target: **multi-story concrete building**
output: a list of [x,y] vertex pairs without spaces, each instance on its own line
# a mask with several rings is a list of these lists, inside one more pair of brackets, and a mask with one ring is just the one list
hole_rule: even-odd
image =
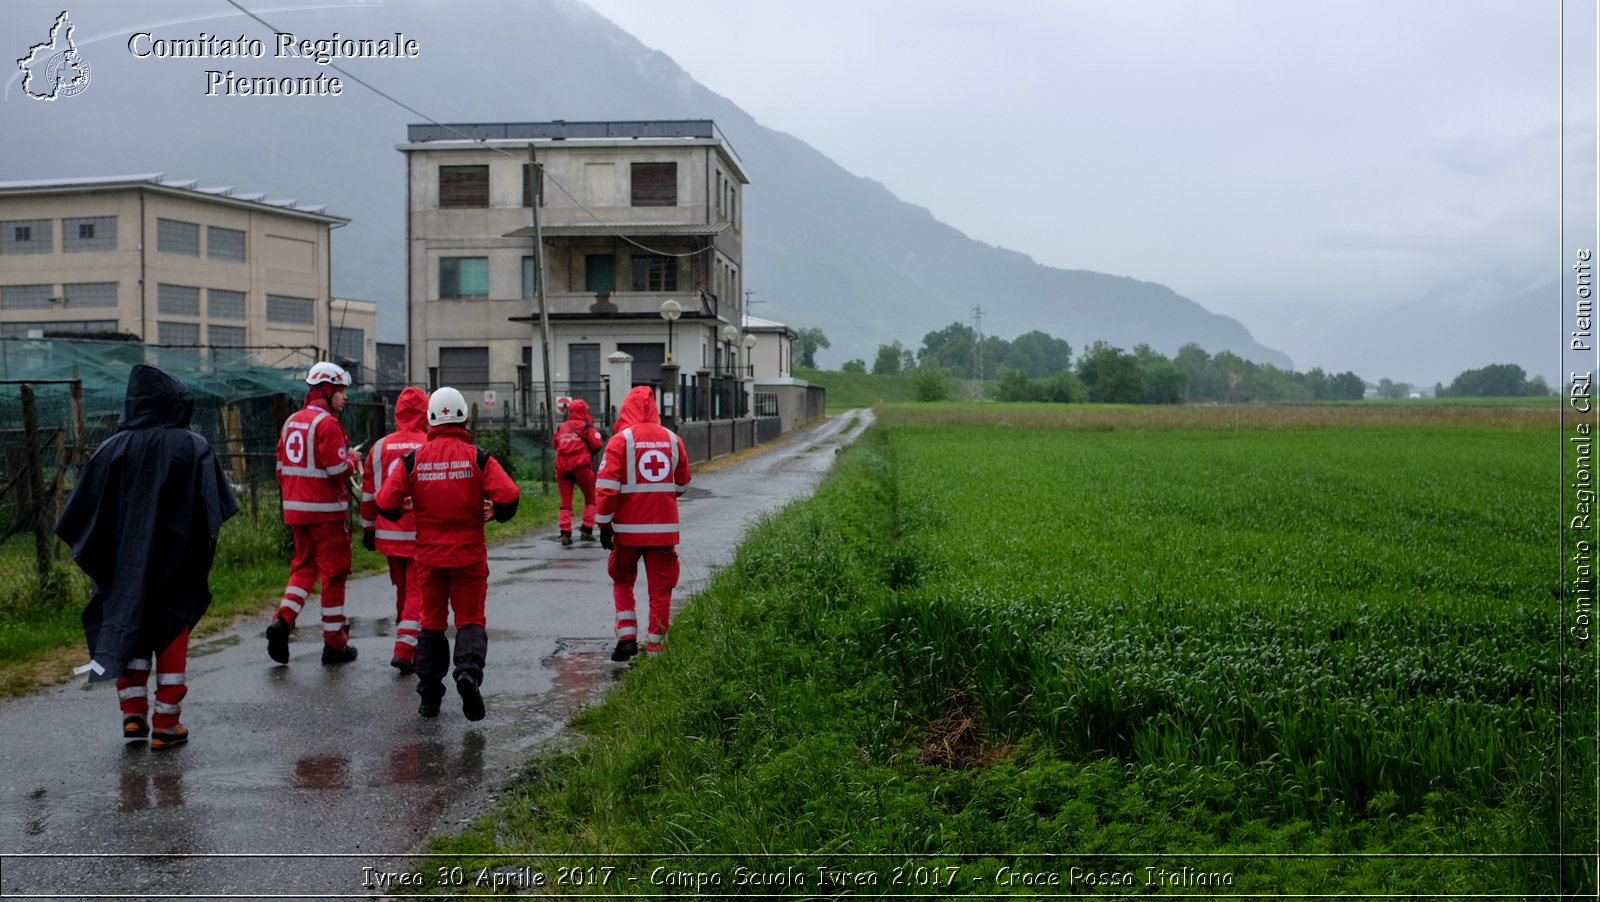
[[148,344],[225,348],[270,366],[299,367],[327,354],[334,341],[330,329],[330,231],[350,221],[327,213],[323,207],[175,181],[158,174],[0,183],[0,336],[24,336],[34,333],[132,333]]
[[[734,151],[710,120],[696,121],[564,122],[410,126],[404,145],[408,176],[408,364],[412,381],[452,385],[469,393],[487,391],[536,412],[541,396],[527,389],[545,380],[536,291],[535,212],[544,246],[544,291],[552,333],[550,371],[557,392],[598,400],[602,374],[617,351],[630,355],[632,383],[657,382],[669,354],[684,376],[703,381],[733,372],[741,344],[743,188],[749,182]],[[682,309],[675,323],[662,317],[663,303],[672,300]],[[543,173],[542,181],[531,176],[530,146]],[[730,325],[736,333],[730,343],[722,332]]]

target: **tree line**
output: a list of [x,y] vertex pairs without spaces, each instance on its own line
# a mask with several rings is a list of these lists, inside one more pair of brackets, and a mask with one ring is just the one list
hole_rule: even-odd
[[[1036,330],[1009,341],[991,334],[980,339],[973,328],[958,322],[926,334],[915,353],[898,341],[880,345],[870,368],[864,359],[848,360],[840,369],[849,372],[913,376],[917,397],[932,401],[945,395],[940,378],[998,380],[998,401],[1134,403],[1154,404],[1343,401],[1363,399],[1368,384],[1354,372],[1329,373],[1318,367],[1301,373],[1248,360],[1226,350],[1213,355],[1194,343],[1184,344],[1171,359],[1142,343],[1127,351],[1098,340],[1075,357],[1070,343]],[[1437,385],[1434,392],[1441,397],[1540,395],[1550,393],[1542,377],[1528,378],[1520,366],[1498,364],[1460,374],[1449,386]],[[831,346],[821,328],[798,329],[793,354],[798,366],[815,368],[815,351]],[[1407,398],[1412,386],[1383,379],[1378,393],[1385,397]]]

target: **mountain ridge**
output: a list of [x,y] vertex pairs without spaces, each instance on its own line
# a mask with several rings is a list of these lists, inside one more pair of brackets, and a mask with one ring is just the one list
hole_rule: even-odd
[[[345,60],[346,68],[441,122],[707,118],[715,120],[752,179],[745,192],[745,284],[763,304],[760,316],[825,331],[832,346],[825,359],[871,358],[880,343],[920,344],[922,336],[982,310],[985,333],[1011,337],[1037,328],[1081,348],[1097,338],[1128,348],[1143,342],[1168,355],[1187,342],[1287,368],[1289,357],[1259,343],[1238,320],[1211,312],[1165,285],[1123,276],[1040,265],[1026,254],[973,239],[924,208],[899,199],[880,181],[850,173],[798,137],[767,128],[726,98],[699,83],[665,53],[651,49],[578,0],[487,0],[447,12],[422,0],[399,0],[387,4],[279,11],[268,16],[274,26],[299,34],[358,33],[380,12],[388,29],[421,36],[424,53],[412,61]],[[12,141],[0,149],[0,168],[20,179],[150,171],[320,204],[353,222],[334,234],[333,293],[379,303],[381,341],[404,335],[404,165],[395,149],[417,117],[353,85],[342,98],[206,98],[202,71],[212,60],[138,61],[102,39],[80,49],[94,66],[94,86],[59,103],[6,103],[7,124],[34,134],[74,135],[41,153]],[[134,11],[95,9],[95,33],[127,34],[148,27]],[[305,74],[307,60],[235,61],[261,75]],[[464,14],[497,25],[487,31],[460,27]],[[30,25],[13,15],[7,47]],[[200,123],[205,127],[202,141],[174,141]],[[158,35],[182,36],[181,26],[166,26]],[[111,127],[115,141],[94,140]],[[488,69],[464,63],[492,59]]]

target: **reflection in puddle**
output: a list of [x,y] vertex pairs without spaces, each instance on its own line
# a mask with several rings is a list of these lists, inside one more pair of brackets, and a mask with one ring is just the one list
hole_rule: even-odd
[[350,788],[350,763],[348,758],[340,755],[321,755],[304,757],[296,761],[293,779],[294,788],[317,790],[337,790]]

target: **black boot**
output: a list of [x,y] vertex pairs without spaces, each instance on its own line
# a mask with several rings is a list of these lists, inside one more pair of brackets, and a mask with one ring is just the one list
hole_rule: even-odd
[[436,718],[440,713],[442,699],[445,693],[445,689],[442,682],[435,679],[420,681],[417,688],[420,698],[418,713],[424,718]]
[[583,542],[594,542],[596,539],[592,527],[586,526],[580,527],[580,537]]
[[560,532],[560,542],[563,547],[569,547],[573,545],[572,535],[570,530],[565,530]]
[[636,639],[632,638],[620,639],[611,655],[611,660],[615,662],[624,662],[628,661],[638,654],[639,649]]
[[270,659],[279,664],[286,664],[289,660],[288,642],[290,631],[288,623],[281,617],[275,617],[267,629],[268,651]]
[[322,651],[321,664],[329,665],[345,664],[356,660],[358,653],[356,647],[348,644],[342,648],[336,648],[325,643]]

